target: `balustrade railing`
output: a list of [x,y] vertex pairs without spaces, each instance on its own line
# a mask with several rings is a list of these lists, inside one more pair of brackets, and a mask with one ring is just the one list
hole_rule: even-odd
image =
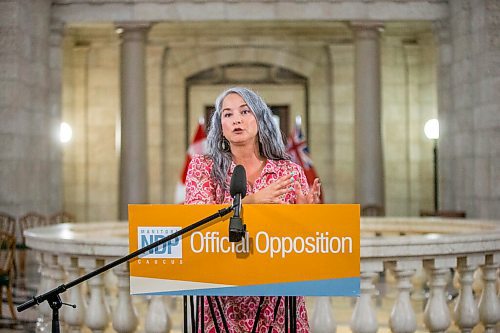
[[[426,218],[369,217],[361,220],[361,296],[353,299],[321,297],[307,298],[311,328],[314,333],[336,332],[373,333],[379,331],[390,331],[398,333],[425,332],[500,332],[500,221]],[[180,297],[142,296],[129,296],[129,264],[122,264],[106,274],[94,278],[63,293],[63,301],[77,305],[76,309],[64,306],[61,312],[61,321],[66,332],[78,332],[89,329],[93,332],[182,332],[182,309]],[[40,266],[41,279],[38,294],[93,270],[128,253],[128,225],[124,222],[102,222],[96,223],[62,224],[25,231],[27,245],[36,253]],[[51,310],[46,303],[39,305],[38,331],[50,331]]]

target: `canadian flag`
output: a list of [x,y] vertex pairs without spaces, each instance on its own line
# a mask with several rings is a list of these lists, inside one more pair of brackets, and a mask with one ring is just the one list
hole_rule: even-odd
[[[293,161],[303,168],[309,186],[312,186],[314,179],[318,177],[316,172],[312,161],[307,143],[302,133],[301,126],[301,119],[299,115],[296,119],[296,123],[292,133],[288,138],[287,147],[287,151]],[[320,201],[323,203],[323,191],[321,191]]]
[[185,198],[185,185],[188,168],[189,164],[192,159],[193,155],[201,154],[201,155],[206,153],[206,133],[204,127],[204,123],[202,119],[199,122],[197,130],[192,142],[188,148],[188,149],[184,166],[180,179],[176,187],[175,202],[178,203],[183,203]]

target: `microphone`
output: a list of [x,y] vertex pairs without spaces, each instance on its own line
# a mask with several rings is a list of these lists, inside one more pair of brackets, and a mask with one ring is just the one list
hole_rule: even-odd
[[241,165],[237,165],[234,169],[230,184],[230,193],[233,198],[233,203],[234,215],[230,218],[229,231],[229,242],[240,242],[245,233],[246,229],[246,225],[244,225],[241,217],[242,213],[242,205],[241,200],[245,197],[247,188],[246,185],[246,173],[245,168]]

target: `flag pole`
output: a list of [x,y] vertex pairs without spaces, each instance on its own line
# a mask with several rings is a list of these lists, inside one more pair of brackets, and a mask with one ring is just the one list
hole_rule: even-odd
[[186,153],[186,157],[181,175],[176,187],[174,197],[175,203],[183,203],[185,195],[185,182],[190,161],[194,155],[202,155],[206,153],[206,135],[204,123],[204,117],[199,117],[198,121],[198,125],[193,138],[188,148]]
[[302,124],[302,120],[300,115],[297,115],[295,119],[296,127],[300,128]]

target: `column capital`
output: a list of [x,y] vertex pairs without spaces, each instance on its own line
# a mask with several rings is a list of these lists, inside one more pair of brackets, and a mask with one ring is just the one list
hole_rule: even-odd
[[136,22],[115,22],[116,31],[122,39],[133,39],[137,36],[141,38],[147,34],[152,27],[153,23],[145,21],[138,21]]
[[356,35],[357,38],[376,38],[380,32],[384,30],[384,23],[381,21],[350,21],[349,25]]

